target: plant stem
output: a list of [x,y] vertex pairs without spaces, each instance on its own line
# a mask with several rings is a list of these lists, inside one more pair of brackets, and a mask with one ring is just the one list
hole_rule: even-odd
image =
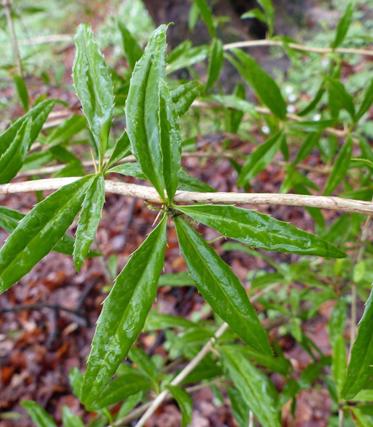
[[18,75],[23,78],[23,70],[20,52],[16,35],[14,23],[12,16],[12,5],[11,0],[3,0],[3,5],[5,14],[10,35],[13,55]]
[[[273,193],[249,193],[217,192],[211,193],[183,191],[177,191],[174,199],[174,203],[240,204],[284,206],[312,207],[343,212],[360,213],[366,215],[373,215],[373,202],[364,201],[337,197],[291,194]],[[67,184],[74,182],[81,177],[70,177],[68,178],[56,178],[4,184],[0,186],[0,194],[7,194],[37,191],[44,191],[55,190]],[[152,203],[161,204],[163,203],[155,189],[151,187],[142,185],[106,180],[105,185],[106,192],[132,197],[138,197]]]
[[286,43],[276,40],[250,40],[248,41],[242,41],[226,44],[224,46],[224,50],[231,50],[235,48],[246,48],[267,46],[268,47],[275,46],[280,47],[286,49],[288,48],[300,51],[312,53],[325,54],[333,53],[354,54],[369,56],[373,56],[373,50],[353,48],[335,48],[337,49],[320,47],[306,46],[301,44],[295,43]]

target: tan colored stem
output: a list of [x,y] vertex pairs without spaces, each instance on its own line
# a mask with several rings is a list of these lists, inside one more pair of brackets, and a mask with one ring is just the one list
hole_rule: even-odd
[[276,46],[284,48],[288,48],[300,51],[313,53],[324,54],[335,53],[333,52],[344,54],[355,54],[369,56],[373,56],[373,50],[354,48],[343,48],[343,47],[334,49],[325,47],[320,47],[306,46],[301,44],[295,43],[286,43],[276,40],[250,40],[248,41],[242,41],[226,44],[224,46],[224,50],[231,50],[235,48],[247,48],[269,46]]
[[[331,210],[342,212],[359,213],[366,215],[373,215],[373,202],[341,198],[337,197],[306,195],[270,193],[244,193],[222,192],[208,193],[184,191],[178,191],[174,199],[175,203],[231,204],[263,205],[309,207]],[[65,178],[46,179],[6,184],[0,185],[0,194],[7,194],[38,191],[44,191],[55,190],[81,178],[75,177]],[[152,203],[160,204],[163,202],[154,188],[148,186],[105,180],[105,186],[106,192],[132,197],[140,198]]]

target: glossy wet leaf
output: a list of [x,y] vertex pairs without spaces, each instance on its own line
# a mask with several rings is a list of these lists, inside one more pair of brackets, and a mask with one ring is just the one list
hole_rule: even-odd
[[167,67],[167,73],[172,73],[181,69],[189,67],[195,64],[203,61],[207,58],[208,54],[208,48],[206,45],[192,46],[188,44],[184,50],[180,54],[169,60]]
[[214,38],[211,43],[209,50],[208,61],[208,66],[206,88],[207,90],[211,89],[215,83],[219,78],[222,68],[224,60],[224,56],[223,45],[220,39]]
[[85,194],[90,184],[92,177],[86,177],[63,187],[34,206],[32,210],[19,222],[16,228],[3,245],[0,251],[0,293],[5,291],[32,269],[33,266],[52,250],[65,233],[79,211]]
[[114,147],[113,151],[111,155],[108,163],[109,167],[113,165],[122,159],[130,154],[130,141],[128,137],[128,135],[126,131],[124,131],[117,140]]
[[56,100],[46,100],[37,104],[29,110],[26,114],[15,121],[6,129],[0,134],[0,157],[6,151],[12,142],[16,137],[17,133],[24,123],[26,121],[31,121],[32,123],[30,131],[29,149],[37,137],[50,113],[56,103]]
[[169,91],[164,81],[165,73],[166,25],[162,25],[154,31],[142,57],[137,63],[132,75],[126,106],[127,131],[133,151],[144,173],[154,186],[163,199],[166,191],[168,199],[172,199],[177,187],[177,174],[180,167],[180,140],[176,120],[176,114],[173,108]]
[[157,289],[157,285],[163,265],[166,242],[166,231],[167,219],[163,218],[161,222],[152,232],[138,249],[132,255],[124,268],[115,281],[114,285],[105,301],[100,315],[87,364],[87,370],[85,374],[82,389],[82,401],[90,408],[99,397],[142,330],[148,313],[155,298]]
[[202,92],[202,86],[197,80],[193,80],[186,83],[180,85],[176,88],[171,91],[171,96],[174,106],[174,110],[176,115],[180,116],[184,115],[188,110],[192,104],[196,97],[198,97]]
[[81,103],[83,111],[94,139],[95,147],[100,159],[103,159],[107,146],[112,117],[112,112],[114,105],[113,87],[110,72],[100,51],[94,38],[92,30],[87,24],[81,24],[78,29],[74,39],[76,48],[76,53],[73,68],[73,78],[75,90]]
[[356,394],[362,390],[371,388],[373,377],[373,331],[372,327],[373,319],[373,292],[372,290],[366,303],[363,315],[359,323],[358,328],[357,336],[352,348],[350,361],[348,367],[346,379],[341,396],[346,399],[352,399]]
[[100,221],[102,209],[105,201],[105,187],[104,178],[101,174],[94,177],[90,186],[85,195],[79,219],[74,246],[73,259],[77,270],[79,271],[83,263],[89,252],[90,247],[95,238],[98,225]]
[[0,184],[8,183],[18,172],[22,167],[24,161],[30,144],[30,132],[33,123],[29,120],[23,122],[16,135],[14,139],[10,144],[6,150],[0,155]]
[[239,346],[223,346],[218,349],[222,357],[223,365],[236,388],[237,388],[248,407],[250,408],[260,423],[264,427],[280,427],[280,419],[277,401],[278,397],[273,386],[265,375],[251,364],[245,356]]
[[238,179],[238,185],[243,186],[247,183],[260,172],[265,169],[272,160],[280,147],[281,141],[283,137],[283,133],[279,132],[273,136],[263,143],[258,147],[251,153],[249,155],[240,172]]
[[238,279],[229,267],[215,252],[195,230],[179,217],[175,217],[175,221],[179,244],[189,270],[191,276],[196,283],[196,287],[217,314],[228,323],[235,332],[249,345],[260,352],[271,353],[271,350],[266,333],[259,321],[254,308],[252,306],[243,287]]
[[47,143],[54,146],[55,145],[61,144],[65,142],[70,141],[70,139],[81,131],[86,128],[86,120],[84,116],[78,115],[73,115],[67,119],[61,124],[55,128],[53,130],[47,137]]
[[56,427],[56,424],[53,419],[46,411],[46,410],[37,403],[33,401],[27,400],[21,401],[21,406],[25,409],[32,420],[36,427]]
[[[25,215],[17,211],[6,208],[0,206],[0,227],[9,233],[12,233],[15,229],[20,221],[24,218]],[[73,255],[73,250],[74,242],[73,238],[66,234],[57,242],[57,244],[53,247],[53,251],[62,253],[68,255]],[[90,252],[90,256],[94,253]]]
[[344,143],[342,147],[339,152],[325,186],[324,193],[326,195],[330,195],[345,177],[349,167],[352,153],[353,140],[349,137]]
[[180,409],[182,416],[181,427],[186,427],[191,424],[192,418],[192,399],[190,395],[183,389],[181,387],[172,385],[167,385],[167,389],[176,401]]
[[343,257],[344,253],[329,243],[288,223],[276,219],[270,216],[251,210],[244,209],[229,205],[194,205],[190,206],[176,206],[178,210],[186,214],[195,220],[215,229],[225,236],[231,238],[235,239],[250,246],[273,251],[294,253],[306,255],[316,255],[326,257]]
[[137,62],[143,54],[143,51],[136,39],[128,29],[123,22],[119,22],[118,25],[121,35],[122,39],[122,43],[123,49],[129,65],[132,70]]
[[245,80],[252,88],[261,101],[263,103],[271,110],[274,115],[281,119],[286,119],[286,103],[277,84],[273,79],[256,61],[253,57],[238,49],[233,50],[235,57],[228,56],[229,60]]
[[352,21],[352,18],[354,10],[354,3],[352,2],[348,4],[348,5],[337,26],[334,40],[331,46],[332,48],[336,48],[341,45],[344,40],[346,36]]

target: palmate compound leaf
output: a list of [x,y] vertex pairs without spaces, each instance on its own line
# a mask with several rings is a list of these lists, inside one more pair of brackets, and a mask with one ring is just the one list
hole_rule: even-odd
[[81,392],[81,399],[87,407],[95,406],[102,393],[143,328],[147,315],[156,296],[158,280],[163,267],[166,238],[167,217],[165,216],[143,243],[132,255],[124,268],[115,281],[114,285],[105,301],[99,318],[88,361]]
[[81,24],[78,29],[74,39],[76,48],[76,53],[73,68],[73,78],[75,90],[81,103],[84,114],[86,118],[95,143],[95,148],[101,160],[103,159],[107,146],[112,117],[112,112],[114,105],[113,85],[109,70],[101,53],[94,39],[93,33],[89,25]]
[[254,309],[251,304],[243,287],[238,279],[229,267],[215,252],[196,231],[181,218],[176,216],[175,221],[179,244],[189,270],[191,276],[196,283],[196,287],[217,314],[230,325],[233,330],[250,346],[261,353],[272,353],[265,330],[261,325]]
[[343,252],[327,242],[288,223],[276,219],[270,216],[254,211],[236,207],[231,205],[203,205],[179,206],[175,207],[180,211],[186,214],[195,220],[215,229],[223,235],[237,240],[250,246],[272,251],[294,253],[304,255],[315,255],[319,256],[337,258],[346,256]]
[[126,105],[126,114],[127,130],[133,152],[139,162],[143,172],[152,183],[162,198],[171,200],[175,193],[178,181],[177,177],[180,166],[180,139],[176,119],[177,115],[174,109],[170,93],[164,80],[165,75],[166,32],[167,26],[163,25],[154,31],[143,55],[137,63],[132,74]]
[[61,188],[36,205],[18,224],[16,228],[7,239],[0,251],[0,294],[5,291],[32,269],[32,267],[51,251],[63,236],[70,225],[81,208],[82,202],[92,180],[92,176],[87,176]]

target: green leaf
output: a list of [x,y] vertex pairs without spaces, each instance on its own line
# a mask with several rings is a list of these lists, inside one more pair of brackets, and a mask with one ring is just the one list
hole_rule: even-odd
[[218,315],[229,324],[234,331],[249,345],[260,352],[271,353],[271,350],[266,333],[259,321],[255,311],[250,302],[242,285],[232,271],[198,233],[179,217],[175,217],[176,228],[180,247],[189,269],[190,275],[196,283],[198,290]]
[[299,112],[298,113],[299,116],[303,116],[308,114],[309,113],[314,110],[321,100],[325,92],[325,87],[324,82],[323,80],[320,86],[313,99]]
[[373,102],[373,78],[365,91],[364,96],[362,102],[356,114],[355,118],[355,122],[359,121],[364,114],[369,110]]
[[116,142],[115,145],[114,149],[111,155],[108,163],[108,167],[110,167],[122,159],[130,154],[130,141],[127,133],[125,129]]
[[40,405],[33,401],[26,400],[21,402],[21,406],[26,410],[28,414],[31,418],[36,427],[56,427],[56,424],[53,419]]
[[346,36],[352,21],[352,18],[354,10],[354,5],[351,1],[351,3],[349,3],[346,9],[337,26],[334,40],[332,44],[331,45],[332,48],[336,48],[341,45],[344,40]]
[[[193,46],[189,43],[183,44],[183,48],[182,52],[178,53],[174,58],[169,58],[167,69],[167,73],[171,73],[179,70],[183,68],[189,67],[195,64],[203,61],[207,58],[208,54],[208,47],[205,45]],[[171,52],[169,56],[173,53]]]
[[126,27],[123,22],[119,22],[118,24],[122,39],[122,43],[123,49],[129,65],[132,70],[137,62],[143,54],[143,51],[136,39]]
[[247,427],[249,424],[249,414],[250,410],[249,406],[248,406],[240,393],[236,388],[230,387],[227,391],[228,396],[230,401],[233,415],[239,427]]
[[264,427],[280,427],[279,412],[277,406],[277,396],[274,388],[265,375],[253,366],[247,359],[239,346],[223,346],[218,349],[222,357],[223,364],[229,376],[238,390],[247,405],[252,411],[260,423]]
[[115,281],[114,285],[104,303],[102,311],[98,320],[96,330],[87,364],[87,368],[82,389],[82,401],[89,407],[97,400],[142,330],[147,315],[156,296],[157,285],[163,265],[166,242],[166,230],[167,220],[165,216],[160,223],[152,232],[138,249],[134,252],[124,268]]
[[77,134],[86,127],[86,120],[84,116],[78,115],[73,115],[65,120],[62,124],[58,126],[48,135],[47,139],[47,143],[53,146],[64,143],[65,142],[69,142],[71,138]]
[[170,393],[177,403],[181,411],[182,417],[181,423],[181,427],[186,427],[191,424],[192,418],[192,399],[186,391],[180,387],[172,385],[168,385],[167,388]]
[[17,133],[14,140],[10,144],[6,151],[0,155],[0,185],[9,182],[18,172],[22,167],[25,158],[27,153],[28,148],[30,145],[30,133],[32,126],[32,122],[29,120],[25,120],[22,124]]
[[129,356],[132,361],[136,366],[142,374],[149,378],[149,379],[153,384],[156,391],[158,392],[158,383],[159,371],[157,367],[149,356],[142,349],[133,347],[129,352]]
[[344,337],[345,324],[346,320],[346,304],[345,300],[341,299],[336,304],[334,308],[328,325],[330,342],[332,349],[332,372],[338,395],[340,396],[345,379],[347,366],[347,362],[346,345]]
[[131,142],[132,150],[137,158],[144,173],[152,183],[162,198],[165,198],[165,189],[170,200],[171,200],[177,188],[177,174],[180,167],[180,139],[176,119],[176,115],[172,107],[171,97],[164,81],[165,73],[166,26],[162,25],[153,34],[142,57],[137,63],[132,75],[126,106],[127,133]]
[[212,88],[214,84],[218,79],[220,75],[222,68],[224,60],[224,56],[223,45],[220,39],[213,38],[209,49],[208,62],[208,69],[207,76],[206,91]]
[[281,119],[285,119],[287,113],[285,101],[277,84],[267,72],[249,55],[238,49],[234,49],[235,58],[229,55],[227,57],[241,75],[252,88],[258,97],[272,112],[276,116]]
[[74,414],[67,406],[63,406],[62,413],[62,415],[63,427],[84,427],[83,421],[82,421],[80,417]]
[[183,317],[154,312],[150,312],[150,313],[146,321],[145,328],[143,328],[147,331],[168,329],[171,328],[188,328],[196,326],[192,321],[183,318]]
[[[9,209],[4,207],[0,207],[0,227],[9,233],[12,233],[15,229],[20,221],[24,218],[25,215],[17,211]],[[65,234],[57,243],[52,250],[58,252],[68,255],[72,255],[73,251],[74,241],[69,235]],[[92,255],[92,253],[89,254]]]
[[210,37],[212,38],[216,37],[216,30],[212,12],[206,0],[194,0],[194,3],[198,8],[200,15],[208,30]]
[[96,235],[97,228],[101,218],[101,214],[105,199],[105,187],[104,178],[101,174],[94,177],[92,181],[91,185],[87,191],[83,201],[82,210],[79,218],[74,247],[73,257],[76,268],[79,271],[83,263],[89,252],[90,247]]
[[122,401],[135,394],[142,391],[150,390],[151,384],[148,378],[142,374],[131,369],[126,373],[115,379],[104,388],[100,396],[91,403],[90,409],[95,410],[107,407]]
[[26,112],[29,108],[29,96],[27,88],[25,81],[22,77],[18,75],[13,75],[13,80],[15,84],[17,93],[22,105],[23,108]]
[[184,169],[180,169],[178,176],[179,182],[179,184],[178,189],[183,190],[189,191],[210,192],[215,192],[216,190],[212,187],[204,182],[188,174]]
[[237,182],[239,186],[243,186],[246,184],[267,166],[272,160],[279,149],[282,140],[284,136],[283,132],[278,132],[258,147],[249,155],[240,172]]
[[351,137],[349,137],[342,147],[336,159],[335,163],[326,183],[324,191],[324,195],[330,195],[335,189],[338,185],[345,177],[349,167],[352,153],[353,142]]
[[259,5],[260,4],[264,11],[266,18],[266,22],[268,26],[270,36],[273,32],[274,28],[274,21],[275,13],[273,5],[271,0],[258,0]]
[[178,187],[178,177],[181,166],[181,139],[177,122],[176,121],[176,115],[169,90],[165,82],[161,86],[160,111],[160,131],[163,171],[163,178],[168,197],[171,201]]
[[296,165],[306,159],[320,139],[320,134],[319,132],[315,132],[308,135],[302,144],[297,154],[295,160],[291,164]]
[[342,392],[342,397],[346,399],[351,399],[360,391],[371,387],[373,376],[373,331],[372,327],[373,321],[373,289],[366,303],[364,312],[359,324],[357,337],[353,345],[345,383]]
[[197,80],[193,80],[186,83],[180,85],[175,89],[171,91],[171,97],[174,104],[175,115],[176,114],[180,116],[184,115],[188,110],[192,104],[196,97],[198,97],[202,92],[202,86]]
[[203,205],[181,206],[177,205],[176,209],[188,215],[195,220],[215,229],[225,236],[235,239],[252,247],[256,247],[272,251],[295,253],[305,255],[314,255],[328,257],[343,257],[345,254],[327,242],[288,223],[276,219],[270,216],[254,211],[227,205]]
[[30,133],[29,149],[33,142],[34,142],[42,128],[49,114],[54,106],[56,102],[55,100],[46,100],[37,104],[24,115],[15,121],[5,130],[0,134],[0,157],[7,150],[12,142],[16,137],[19,130],[25,122],[31,120],[32,122]]
[[258,8],[254,8],[241,15],[241,19],[255,18],[256,19],[266,24],[267,22],[267,18],[265,14],[259,9]]
[[63,187],[34,206],[32,210],[21,220],[15,230],[8,238],[0,251],[0,293],[4,292],[22,277],[31,270],[33,266],[52,250],[65,233],[67,229],[71,224],[80,209],[85,194],[90,185],[92,177],[88,176]]
[[114,105],[114,99],[112,82],[110,72],[96,43],[91,28],[87,25],[81,24],[78,29],[74,39],[76,48],[76,53],[73,68],[73,78],[75,90],[82,106],[83,111],[93,136],[96,151],[102,163],[104,156],[107,146],[112,117],[112,112]]
[[326,82],[326,86],[328,91],[329,105],[332,117],[338,117],[340,111],[344,109],[349,113],[353,120],[355,116],[355,111],[354,102],[351,95],[347,91],[344,85],[340,81],[333,79],[329,78]]

